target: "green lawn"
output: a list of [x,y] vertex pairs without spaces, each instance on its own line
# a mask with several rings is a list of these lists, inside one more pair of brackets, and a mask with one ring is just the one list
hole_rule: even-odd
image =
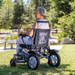
[[11,33],[12,31],[13,30],[5,29],[0,29],[0,31],[1,33],[6,32],[7,32]]
[[45,58],[40,60],[40,64],[41,62],[39,69],[35,70],[32,70],[28,68],[27,63],[23,64],[19,64],[19,63],[15,66],[17,67],[10,67],[10,60],[13,56],[14,52],[15,53],[17,52],[14,50],[8,51],[0,52],[0,75],[75,75],[75,45],[64,45],[62,49],[60,51],[59,49],[59,54],[61,58],[61,63],[59,67],[58,68],[49,66],[47,63],[47,59],[45,59]]

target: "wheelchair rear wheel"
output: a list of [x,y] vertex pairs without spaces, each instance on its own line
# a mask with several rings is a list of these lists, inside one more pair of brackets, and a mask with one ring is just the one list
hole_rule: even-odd
[[60,65],[61,59],[60,61],[60,56],[56,53],[57,54],[52,54],[50,55],[48,60],[48,64],[53,67],[58,67]]
[[34,70],[39,68],[40,64],[40,61],[38,56],[34,54],[31,54],[28,59],[28,62],[27,63],[29,68]]

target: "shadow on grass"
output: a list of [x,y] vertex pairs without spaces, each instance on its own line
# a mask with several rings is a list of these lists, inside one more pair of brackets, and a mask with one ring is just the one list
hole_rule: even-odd
[[[67,70],[66,68],[71,65],[67,64],[61,64],[58,68],[49,66],[47,63],[43,63],[45,64],[41,64],[39,68],[40,69],[34,70],[32,70],[28,68],[27,64],[17,64],[16,67],[11,67],[8,65],[0,65],[0,75],[23,75],[21,74],[26,75],[40,75],[38,74],[46,75],[48,73],[52,74],[53,73],[59,73],[60,75],[64,75],[64,73],[65,72],[71,72],[69,73],[75,72],[75,70]],[[63,71],[64,71],[64,72],[63,72]]]

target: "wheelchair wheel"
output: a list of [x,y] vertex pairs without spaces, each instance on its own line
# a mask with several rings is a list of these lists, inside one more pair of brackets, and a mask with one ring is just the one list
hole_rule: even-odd
[[40,65],[40,61],[37,55],[31,54],[28,59],[28,62],[27,63],[29,68],[34,70],[39,68]]
[[58,67],[60,65],[61,59],[60,61],[60,57],[57,53],[55,54],[50,55],[48,60],[48,64],[53,67]]
[[15,59],[11,59],[10,61],[10,65],[11,67],[14,66],[15,67],[16,66],[16,62]]

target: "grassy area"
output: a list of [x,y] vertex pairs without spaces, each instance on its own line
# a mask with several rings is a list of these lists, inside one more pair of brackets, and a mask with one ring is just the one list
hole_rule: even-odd
[[2,33],[5,32],[3,33],[7,32],[12,33],[12,30],[6,29],[0,29],[0,32]]
[[27,63],[23,64],[19,64],[19,62],[16,67],[10,67],[10,59],[14,56],[12,55],[16,53],[16,51],[14,50],[8,51],[0,52],[0,75],[75,75],[75,45],[64,45],[63,47],[59,52],[59,54],[61,58],[61,63],[59,67],[58,68],[49,66],[47,63],[47,59],[45,59],[45,58],[40,60],[40,64],[41,62],[39,69],[35,70],[32,70],[28,68]]

